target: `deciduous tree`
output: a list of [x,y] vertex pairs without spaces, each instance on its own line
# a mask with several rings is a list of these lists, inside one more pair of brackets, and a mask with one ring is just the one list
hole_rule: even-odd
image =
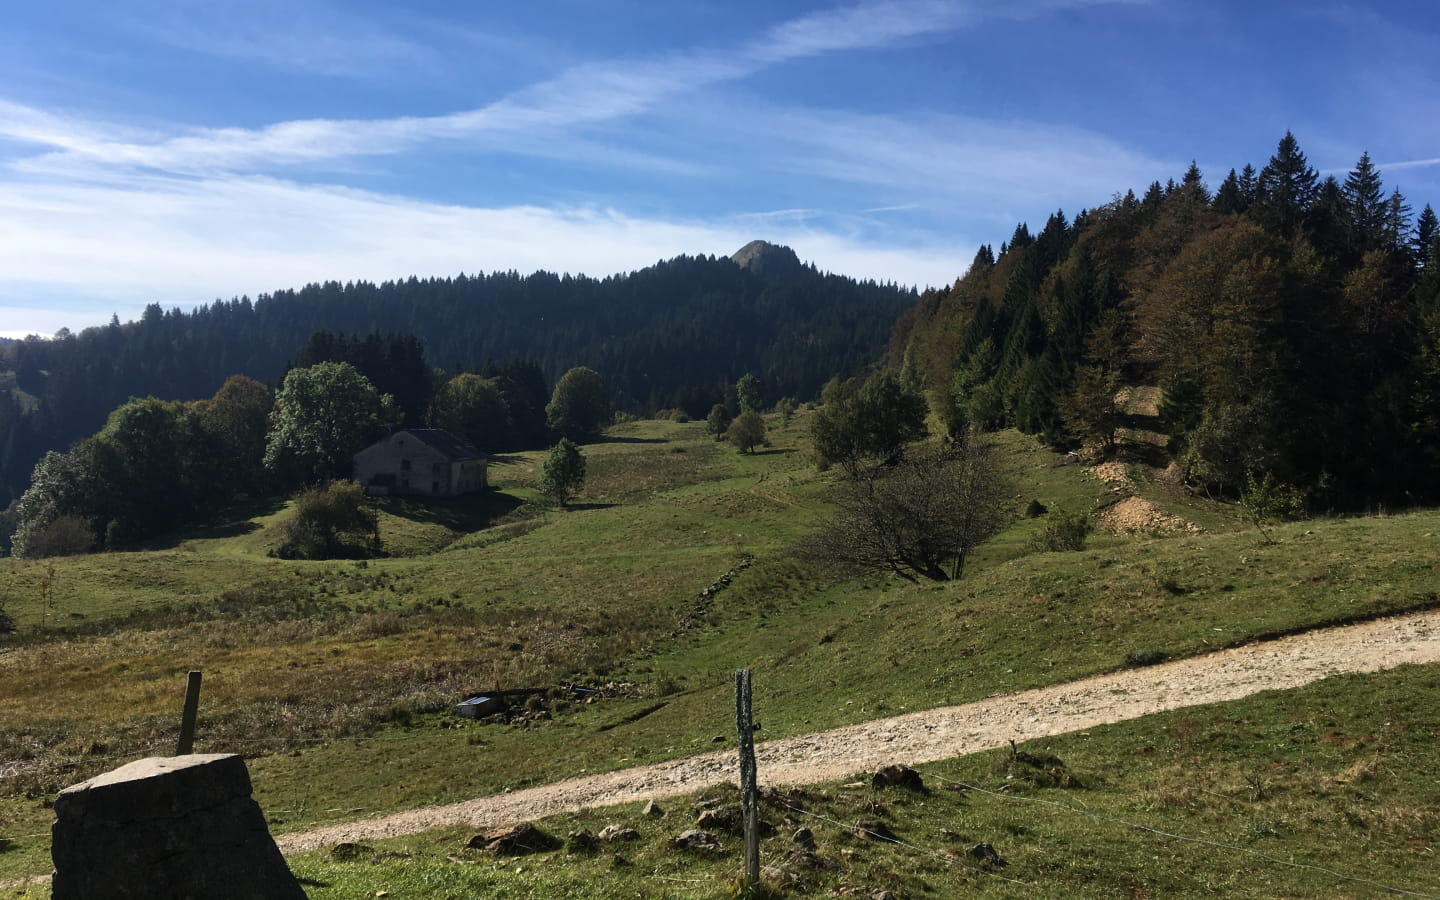
[[265,467],[288,483],[318,482],[351,474],[354,454],[384,434],[387,427],[399,423],[400,415],[392,397],[380,394],[351,364],[327,362],[289,372],[276,396],[274,420],[266,442]]
[[586,461],[576,445],[568,438],[562,438],[550,451],[542,465],[539,490],[563,509],[568,502],[583,486],[586,474]]
[[757,446],[763,443],[765,439],[765,428],[763,420],[759,413],[753,410],[745,410],[731,423],[726,432],[726,439],[743,453],[751,452]]
[[613,413],[610,400],[603,380],[597,372],[587,367],[577,367],[569,370],[556,383],[550,403],[546,407],[547,421],[550,427],[573,441],[581,441],[595,437],[610,423]]
[[961,578],[972,549],[1002,530],[1011,517],[1009,508],[1012,491],[992,441],[977,433],[961,444],[917,448],[897,465],[870,470],[864,477],[842,483],[834,500],[839,510],[831,521],[799,546],[801,555],[826,564],[889,572],[915,582],[921,578],[943,581]]

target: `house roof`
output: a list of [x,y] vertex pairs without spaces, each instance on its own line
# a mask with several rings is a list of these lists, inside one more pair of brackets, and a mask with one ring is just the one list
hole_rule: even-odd
[[404,431],[455,462],[479,459],[484,455],[471,444],[443,429],[409,428]]

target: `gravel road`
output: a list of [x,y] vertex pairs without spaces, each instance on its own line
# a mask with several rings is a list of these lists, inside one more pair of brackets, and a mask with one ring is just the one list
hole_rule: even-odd
[[[761,784],[798,785],[839,779],[894,763],[921,764],[1003,746],[1011,739],[1028,740],[1123,721],[1156,712],[1241,698],[1261,691],[1294,688],[1335,674],[1378,671],[1402,665],[1440,662],[1440,613],[1430,612],[1302,634],[1146,668],[1130,670],[955,706],[912,713],[817,733],[763,742],[756,747]],[[688,794],[719,782],[738,780],[735,752],[727,750],[480,798],[280,836],[276,841],[285,853],[297,853],[348,841],[367,841],[457,824],[486,828],[537,819],[565,811]]]

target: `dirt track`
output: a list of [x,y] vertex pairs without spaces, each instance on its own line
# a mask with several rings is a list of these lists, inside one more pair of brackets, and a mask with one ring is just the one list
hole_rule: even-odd
[[[818,733],[764,742],[757,747],[761,783],[777,785],[807,784],[843,778],[891,763],[919,764],[1003,746],[1011,739],[1024,740],[1074,731],[1172,709],[1240,698],[1265,690],[1294,688],[1338,673],[1378,671],[1406,664],[1440,662],[1440,613],[1430,612],[1310,633],[1147,668],[1116,673],[957,706],[918,712]],[[733,749],[507,793],[280,836],[276,841],[285,853],[297,853],[347,841],[372,840],[461,823],[480,828],[536,819],[569,810],[687,794],[718,782],[738,779]]]

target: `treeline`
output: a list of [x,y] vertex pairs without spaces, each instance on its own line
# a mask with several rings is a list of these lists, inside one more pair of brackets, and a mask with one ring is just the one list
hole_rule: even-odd
[[890,360],[904,382],[921,386],[950,429],[1014,427],[1062,446],[1087,445],[1106,452],[1124,418],[1115,397],[1122,384],[1158,384],[1164,393],[1161,411],[1175,460],[1191,488],[1234,496],[1265,477],[1299,487],[1317,509],[1440,497],[1440,226],[1430,205],[1415,216],[1401,193],[1387,188],[1367,154],[1343,180],[1319,176],[1288,132],[1264,168],[1231,169],[1213,193],[1194,164],[1178,182],[1155,183],[1139,198],[1132,192],[1069,220],[1057,211],[1035,235],[1022,223],[998,251],[981,246],[969,271],[950,288],[926,292],[902,318],[892,337]]
[[[215,302],[187,312],[150,305],[139,321],[62,333],[52,340],[28,340],[0,345],[0,506],[23,491],[40,456],[98,431],[111,411],[135,396],[187,401],[209,397],[234,373],[275,385],[300,341],[315,333],[413,335],[431,366],[507,378],[522,390],[534,390],[534,372],[499,372],[491,360],[532,359],[542,380],[552,382],[573,365],[587,365],[603,373],[616,408],[639,413],[674,407],[701,418],[746,371],[759,374],[772,396],[814,397],[833,374],[857,369],[879,357],[895,319],[916,297],[910,290],[817,272],[785,248],[765,246],[741,259],[686,255],[628,274],[599,279],[541,272],[526,276],[513,272],[389,282],[324,283],[258,297]],[[376,385],[396,397],[412,421],[424,413],[397,387]],[[533,422],[517,424],[522,442]]]
[[[321,330],[310,338],[288,365],[278,391],[243,375],[231,376],[211,399],[185,402],[133,397],[111,412],[102,429],[73,443],[67,450],[44,453],[19,499],[0,512],[0,553],[39,557],[132,548],[181,526],[208,522],[239,500],[288,494],[300,488],[351,477],[353,456],[397,425],[443,428],[486,452],[545,447],[561,434],[580,440],[591,438],[610,422],[613,412],[602,376],[581,366],[560,377],[552,394],[535,362],[520,360],[489,366],[484,374],[463,372],[452,376],[429,366],[418,340],[409,335],[344,336]],[[298,543],[313,545],[313,534]]]

